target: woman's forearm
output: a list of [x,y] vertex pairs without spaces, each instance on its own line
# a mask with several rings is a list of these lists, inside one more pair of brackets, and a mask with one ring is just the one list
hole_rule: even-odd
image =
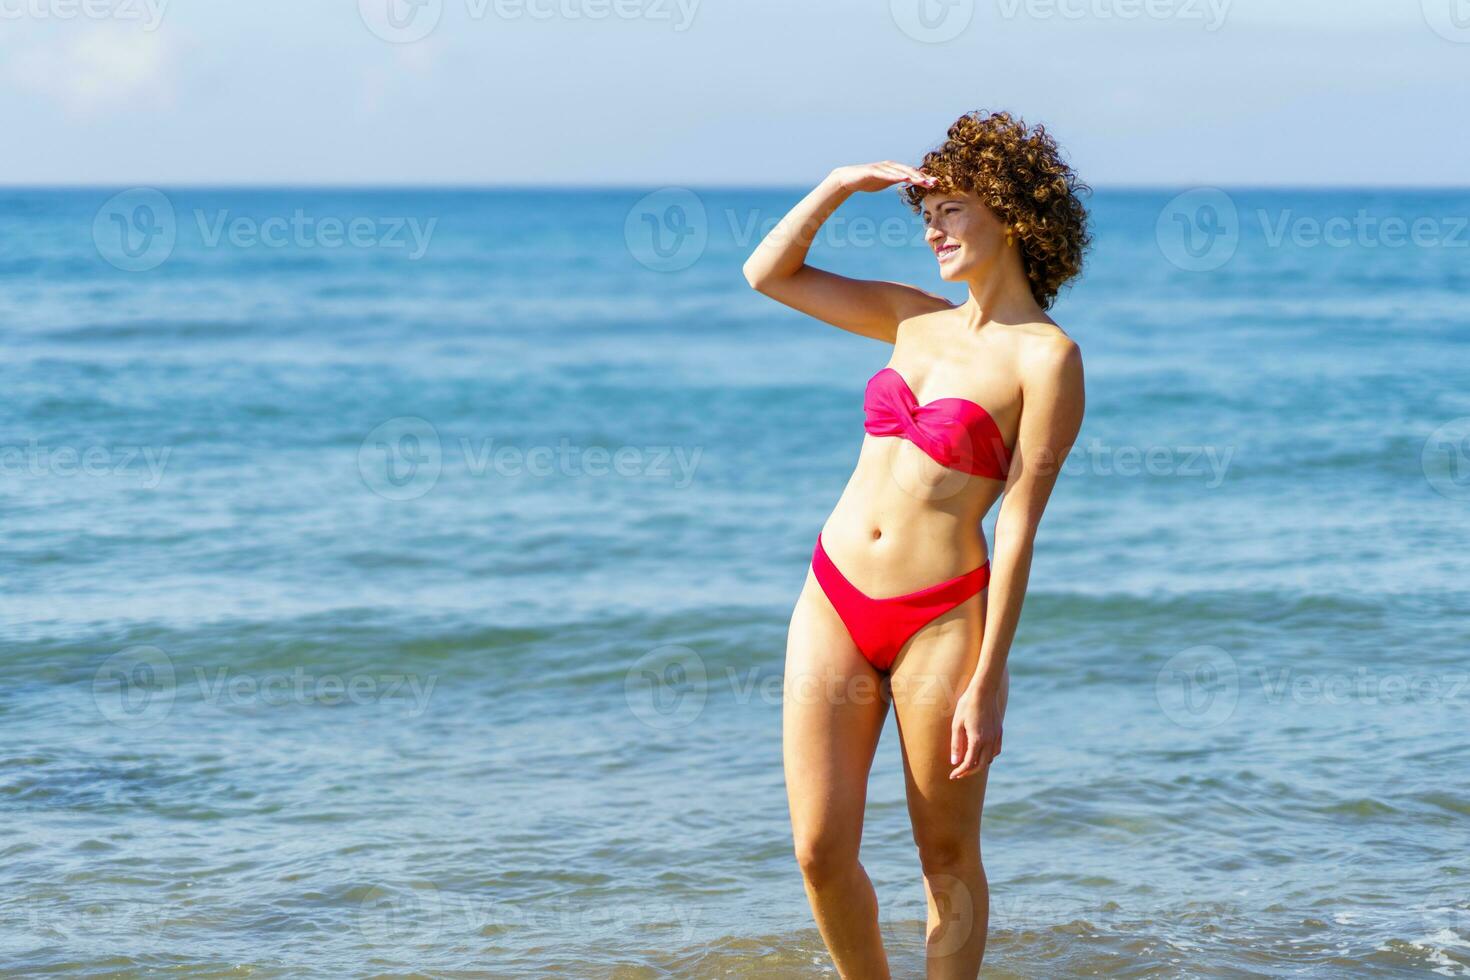
[[788,212],[764,238],[744,264],[745,277],[752,286],[758,287],[760,283],[790,276],[802,269],[811,245],[822,224],[853,192],[843,185],[834,172],[830,174]]
[[1006,521],[1002,519],[997,521],[995,551],[992,561],[992,573],[987,592],[984,629],[979,663],[967,686],[970,691],[991,697],[999,691],[1024,601],[1034,549],[1035,527],[1028,523]]

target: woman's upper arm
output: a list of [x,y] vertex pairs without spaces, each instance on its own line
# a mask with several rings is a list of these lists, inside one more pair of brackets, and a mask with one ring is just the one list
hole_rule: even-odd
[[1066,457],[1079,433],[1085,406],[1085,388],[1080,348],[1070,338],[1062,337],[1040,345],[1023,360],[1023,406],[1017,442],[1005,488],[1002,515],[1008,524],[1014,522],[1033,531],[1038,524]]
[[911,317],[952,307],[952,303],[942,297],[903,283],[854,279],[805,265],[795,273],[771,282],[763,282],[755,287],[765,295],[813,317],[848,331],[894,344],[898,324]]

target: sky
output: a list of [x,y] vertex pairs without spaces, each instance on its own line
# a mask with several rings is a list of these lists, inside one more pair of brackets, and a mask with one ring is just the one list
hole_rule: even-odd
[[882,158],[917,163],[958,114],[1006,108],[1053,131],[1081,175],[1094,186],[1230,186],[1465,185],[1470,149],[1470,0],[486,0],[0,0],[0,184],[750,185],[810,185],[835,166]]

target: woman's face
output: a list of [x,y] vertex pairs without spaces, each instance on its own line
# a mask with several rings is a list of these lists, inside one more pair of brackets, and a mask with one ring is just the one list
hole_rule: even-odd
[[935,252],[938,261],[941,278],[947,281],[967,281],[978,277],[994,266],[1006,247],[1006,227],[1004,222],[973,193],[954,190],[929,194],[923,198],[921,215],[926,227],[926,241]]

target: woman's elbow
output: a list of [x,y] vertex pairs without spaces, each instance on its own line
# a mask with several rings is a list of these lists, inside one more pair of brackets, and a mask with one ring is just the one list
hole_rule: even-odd
[[745,262],[742,268],[743,275],[750,287],[758,291],[763,291],[770,280],[770,272],[763,262],[758,262],[754,256]]
[[743,266],[742,271],[745,279],[751,288],[759,290],[760,288],[761,275],[759,270],[753,266],[751,262],[747,261]]

